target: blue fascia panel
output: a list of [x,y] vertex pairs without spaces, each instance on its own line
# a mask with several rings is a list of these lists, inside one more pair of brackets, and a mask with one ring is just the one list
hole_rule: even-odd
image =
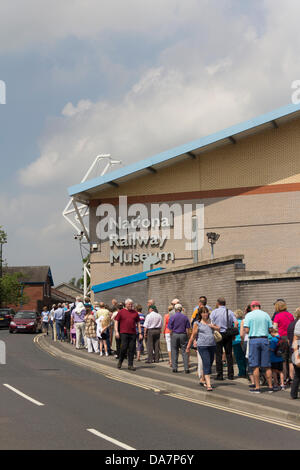
[[103,176],[95,178],[68,188],[68,192],[70,196],[74,196],[80,193],[136,172],[145,169],[150,166],[160,163],[192,151],[227,138],[256,127],[267,123],[298,111],[300,110],[300,105],[290,104],[245,122],[235,125],[213,134],[203,137],[199,139],[148,158],[124,167],[120,169],[110,172]]
[[164,268],[157,268],[151,270],[120,278],[93,286],[92,289],[94,293],[98,293],[103,291],[110,290],[110,289],[137,282],[147,279],[147,273],[158,271],[162,270]]

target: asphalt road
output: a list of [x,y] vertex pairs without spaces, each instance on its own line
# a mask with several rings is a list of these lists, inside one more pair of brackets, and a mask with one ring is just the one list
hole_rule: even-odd
[[[139,450],[241,450],[254,449],[258,450],[299,449],[299,431],[184,401],[120,382],[109,379],[101,375],[53,357],[39,349],[33,342],[34,335],[24,334],[9,334],[7,330],[0,330],[0,340],[5,341],[7,353],[6,365],[0,365],[0,449],[12,450],[16,449],[39,450],[49,449],[84,450],[88,449],[101,450],[119,450],[128,447]],[[21,397],[20,392],[26,395]]]

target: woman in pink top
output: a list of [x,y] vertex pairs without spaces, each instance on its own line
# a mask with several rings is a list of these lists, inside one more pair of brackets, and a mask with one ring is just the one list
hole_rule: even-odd
[[283,370],[285,379],[288,379],[288,372],[290,367],[289,364],[290,360],[289,355],[289,350],[287,334],[288,326],[294,321],[294,317],[291,313],[287,311],[287,307],[285,302],[281,301],[277,301],[275,304],[275,311],[277,312],[274,318],[273,326],[275,330],[278,330],[279,335],[284,341],[284,350],[282,354],[283,360]]

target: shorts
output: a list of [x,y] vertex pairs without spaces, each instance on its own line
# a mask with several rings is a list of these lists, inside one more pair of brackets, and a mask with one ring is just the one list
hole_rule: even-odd
[[271,366],[270,360],[269,343],[268,338],[257,338],[251,339],[250,337],[249,342],[249,366],[253,368],[259,367],[266,368],[270,368]]
[[283,362],[274,362],[276,363],[271,363],[271,369],[273,370],[277,370],[282,372],[283,370]]
[[104,332],[102,332],[100,337],[97,338],[100,340],[107,340],[108,338],[108,333]]

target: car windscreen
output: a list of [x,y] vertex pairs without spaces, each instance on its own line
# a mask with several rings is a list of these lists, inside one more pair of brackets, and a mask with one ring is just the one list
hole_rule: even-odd
[[36,319],[36,314],[33,312],[17,312],[15,316],[13,317],[16,319]]

